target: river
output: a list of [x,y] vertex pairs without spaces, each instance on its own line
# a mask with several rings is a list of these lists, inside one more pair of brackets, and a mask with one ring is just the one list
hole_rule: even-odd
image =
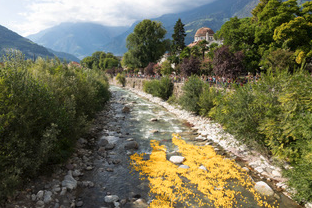
[[[106,151],[106,158],[98,157],[94,162],[95,168],[84,176],[84,180],[95,181],[95,188],[80,188],[77,192],[77,197],[84,202],[82,207],[114,207],[119,205],[121,207],[145,207],[155,200],[156,194],[151,193],[150,187],[151,181],[146,179],[142,180],[138,170],[136,172],[130,164],[130,156],[136,153],[140,154],[144,152],[143,161],[148,161],[152,153],[150,140],[155,140],[165,147],[166,158],[168,159],[173,155],[181,155],[178,151],[178,147],[172,143],[172,133],[178,133],[186,143],[195,146],[207,144],[207,142],[194,142],[197,133],[189,127],[189,125],[183,121],[177,119],[174,115],[157,105],[149,102],[133,93],[119,87],[111,86],[112,97],[110,115],[115,118],[112,122],[108,122],[108,127],[103,130],[103,135],[100,140],[107,140],[109,143],[114,144],[114,148]],[[195,197],[189,198],[187,202],[184,200],[180,201],[177,199],[173,204],[174,207],[217,207],[211,200],[198,190],[198,185],[191,185],[191,180],[184,177],[182,179],[188,189],[195,193]],[[257,203],[252,193],[245,187],[241,185],[235,185],[238,181],[234,178],[227,181],[228,185],[224,189],[230,189],[240,194],[235,195],[233,199],[235,202],[231,207],[261,207]],[[297,205],[281,193],[275,191],[275,197],[267,197],[267,207],[273,206],[278,207],[297,207]],[[118,196],[119,200],[114,204],[105,202],[105,196],[113,195]],[[138,143],[139,148],[125,148],[125,145],[134,141]],[[196,198],[200,197],[205,202],[200,204]],[[222,150],[218,150],[219,155],[226,155]],[[213,147],[217,146],[211,142],[208,142]],[[260,180],[253,175],[255,181]],[[138,198],[140,203],[136,202]],[[224,193],[228,190],[224,190]]]

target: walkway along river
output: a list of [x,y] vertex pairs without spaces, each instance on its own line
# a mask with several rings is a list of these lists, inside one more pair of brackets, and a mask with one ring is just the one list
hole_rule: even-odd
[[[111,90],[113,95],[109,115],[112,119],[103,130],[103,134],[98,142],[97,156],[94,162],[94,169],[83,176],[83,181],[92,181],[96,184],[94,188],[78,188],[77,194],[78,200],[83,202],[82,207],[145,207],[150,206],[171,207],[298,207],[289,198],[276,191],[269,190],[267,194],[272,195],[265,197],[255,192],[253,180],[257,181],[261,179],[251,172],[249,177],[246,168],[242,169],[243,163],[239,164],[232,161],[230,156],[217,145],[201,136],[185,122],[178,119],[172,114],[163,108],[148,101],[127,90],[112,86]],[[173,132],[180,134],[172,136]]]

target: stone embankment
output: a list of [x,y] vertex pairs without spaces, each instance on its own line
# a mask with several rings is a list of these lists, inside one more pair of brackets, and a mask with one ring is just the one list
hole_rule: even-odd
[[[130,89],[136,89],[140,91],[143,91],[143,85],[145,81],[150,81],[150,79],[140,78],[126,78],[126,87]],[[184,83],[174,83],[173,94],[177,97],[179,97],[182,93],[182,85],[183,87]],[[114,85],[118,86],[119,85],[115,79],[110,79],[109,82]]]
[[[141,87],[131,84],[138,82],[137,79],[127,80],[128,84],[125,88],[144,98],[167,109],[170,112],[176,115],[180,119],[184,120],[191,124],[193,129],[199,133],[198,140],[205,141],[212,141],[218,144],[234,158],[240,158],[240,160],[244,161],[246,165],[245,170],[256,172],[262,181],[257,182],[255,187],[259,192],[263,192],[264,189],[267,194],[272,193],[271,189],[264,181],[270,182],[276,190],[282,191],[286,196],[290,197],[292,190],[286,184],[287,179],[282,177],[281,168],[276,166],[272,165],[272,159],[269,159],[254,150],[249,149],[246,145],[240,143],[231,135],[225,132],[219,124],[215,123],[208,118],[195,115],[187,111],[182,109],[178,106],[171,105],[159,98],[143,92],[142,81],[140,83]],[[304,207],[312,208],[312,204],[310,203]],[[179,94],[181,94],[182,86],[179,86]],[[116,82],[111,80],[111,84],[116,85]],[[291,168],[291,167],[285,164],[285,168]]]

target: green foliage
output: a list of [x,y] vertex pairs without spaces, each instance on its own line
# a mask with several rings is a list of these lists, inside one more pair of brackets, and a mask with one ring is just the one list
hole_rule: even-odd
[[294,53],[283,49],[278,48],[278,49],[267,53],[267,54],[264,55],[260,63],[261,64],[264,70],[276,71],[285,70],[293,71],[295,67],[296,66]]
[[123,86],[124,87],[125,87],[126,81],[125,75],[122,73],[118,73],[116,77],[117,82]]
[[277,105],[269,108],[264,122],[260,126],[260,130],[265,134],[267,139],[266,143],[271,148],[273,153],[292,162],[294,162],[302,157],[302,152],[301,148],[309,141],[312,141],[311,123],[312,115],[312,107],[311,103],[312,97],[311,88],[312,80],[309,75],[301,72],[296,72],[291,76],[287,74],[283,74],[279,76],[278,84],[275,90]]
[[[295,59],[297,63],[305,67],[307,64],[312,62],[312,40],[312,27],[311,2],[307,2],[300,6],[298,4],[296,0],[289,0],[285,1],[279,0],[261,0],[252,12],[253,18],[243,18],[245,19],[232,18],[222,26],[221,30],[217,32],[216,37],[224,39],[224,44],[230,46],[230,48],[233,52],[242,51],[244,54],[244,65],[247,72],[254,72],[259,71],[259,61],[269,58],[268,54],[279,49],[282,49],[294,53]],[[260,66],[264,64],[261,62]]]
[[164,100],[168,100],[168,98],[172,95],[173,91],[173,84],[170,79],[170,78],[166,76],[167,77],[162,77],[161,80],[157,80],[145,81],[143,85],[143,91],[147,93],[151,94],[154,96],[162,98]]
[[18,56],[13,58],[9,58],[5,60],[4,67],[0,67],[0,184],[0,201],[5,199],[5,197],[13,193],[16,188],[24,181],[30,177],[34,176],[43,168],[48,164],[54,164],[65,160],[70,154],[79,135],[83,133],[89,120],[93,117],[94,113],[102,108],[104,104],[109,98],[108,84],[104,75],[98,71],[66,66],[59,63],[53,60],[44,60],[40,58],[34,63],[30,61],[25,61],[23,57]]
[[167,60],[166,60],[162,63],[160,71],[162,75],[169,75],[173,72],[173,68],[171,66],[170,62]]
[[178,100],[176,96],[173,94],[172,93],[172,97],[171,95],[167,101],[169,104],[174,105],[178,104]]
[[[312,128],[312,78],[307,72],[301,71],[295,71],[291,74],[286,70],[280,70],[273,73],[269,71],[261,76],[261,80],[256,83],[252,83],[241,86],[232,85],[233,90],[221,91],[217,91],[206,84],[202,93],[199,93],[199,102],[195,96],[196,92],[189,90],[184,102],[184,108],[195,112],[197,106],[201,115],[212,117],[216,121],[221,124],[229,132],[234,135],[240,141],[261,150],[265,153],[270,153],[291,163],[293,168],[285,171],[285,175],[289,177],[289,185],[297,190],[295,196],[297,200],[306,200],[311,201],[312,197],[311,178],[311,170]],[[190,89],[202,89],[194,86]]]
[[224,45],[229,45],[232,52],[243,51],[244,55],[245,55],[244,60],[244,65],[247,72],[254,72],[258,69],[258,65],[260,60],[260,56],[258,53],[258,49],[256,44],[254,44],[255,38],[255,31],[257,25],[251,21],[251,18],[237,19],[239,18],[235,17],[230,19],[230,21],[226,22],[216,34],[217,38],[221,38],[224,39]]
[[172,40],[173,38],[171,49],[173,54],[179,53],[186,47],[185,44],[185,38],[186,34],[184,29],[184,25],[181,20],[180,18],[179,18],[174,27],[174,33],[172,35]]
[[214,101],[217,97],[222,96],[221,92],[220,92],[216,89],[214,87],[210,87],[209,83],[205,83],[204,86],[203,92],[200,95],[198,104],[200,108],[199,114],[203,116],[204,116],[208,117],[209,115],[210,110],[215,106],[215,102]]
[[189,77],[189,80],[185,82],[185,83],[182,89],[183,89],[183,93],[179,100],[180,105],[185,109],[187,110],[195,113],[198,114],[200,110],[199,101],[200,96],[203,90],[203,86],[204,84],[202,80],[198,77],[193,75],[194,76]]
[[294,199],[300,202],[312,201],[311,186],[312,188],[312,182],[311,178],[312,172],[311,166],[312,168],[312,144],[311,140],[306,143],[302,143],[302,149],[303,155],[296,165],[291,169],[287,170],[284,170],[285,176],[289,179],[287,183],[291,187],[295,188],[296,192]]
[[157,62],[167,49],[168,49],[169,43],[167,40],[163,40],[167,31],[165,30],[160,22],[153,21],[146,19],[141,22],[134,27],[134,32],[130,34],[127,38],[127,46],[128,50],[127,54],[124,58],[124,66],[129,64],[135,67],[143,68],[147,66],[151,62]]
[[258,128],[264,111],[264,107],[258,105],[255,101],[255,95],[250,85],[246,85],[242,87],[236,87],[234,91],[223,92],[223,96],[217,96],[214,102],[215,107],[213,107],[209,114],[212,117],[218,122],[222,124],[227,131],[236,136],[237,139],[252,146],[257,147],[264,145],[264,135],[259,133]]
[[120,62],[118,58],[111,53],[107,53],[99,51],[92,53],[92,56],[85,57],[85,58],[81,60],[81,64],[85,67],[89,68],[90,69],[100,69],[104,70],[107,69],[111,69],[120,65]]

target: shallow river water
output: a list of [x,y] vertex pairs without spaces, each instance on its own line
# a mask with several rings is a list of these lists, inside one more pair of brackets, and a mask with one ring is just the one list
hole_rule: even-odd
[[[149,180],[141,180],[138,172],[134,171],[130,164],[130,155],[137,153],[146,153],[145,160],[148,160],[152,150],[149,140],[156,140],[160,142],[160,145],[166,145],[167,159],[172,155],[177,155],[178,147],[172,144],[172,133],[178,133],[188,143],[195,144],[194,140],[196,133],[184,122],[178,119],[172,114],[161,107],[149,102],[126,90],[118,87],[111,86],[111,91],[113,95],[111,104],[113,109],[110,112],[113,122],[109,122],[110,130],[104,130],[103,135],[101,139],[106,139],[110,143],[114,143],[115,147],[111,150],[107,150],[107,158],[98,158],[94,161],[95,167],[92,171],[85,174],[84,180],[90,180],[95,182],[95,188],[78,189],[77,196],[84,202],[82,207],[88,208],[91,207],[115,207],[115,205],[104,202],[105,195],[118,195],[120,201],[128,202],[135,198],[143,198],[148,204],[155,198],[154,194],[149,195]],[[239,190],[246,200],[238,201],[233,207],[259,207],[255,201],[253,195],[242,187],[237,186],[233,189]],[[281,193],[276,192],[277,196],[268,199],[268,203],[278,205],[278,207],[297,207],[297,205]],[[192,199],[188,203],[184,202],[177,202],[175,207],[215,207],[213,204],[209,205],[201,206]],[[138,150],[125,150],[125,144],[130,141],[136,141],[139,145]],[[198,190],[197,192],[195,186],[190,186],[196,195],[204,197]],[[129,203],[125,203],[120,207],[139,207]],[[127,113],[122,111],[125,105],[131,110]],[[225,154],[220,151],[219,154]]]

